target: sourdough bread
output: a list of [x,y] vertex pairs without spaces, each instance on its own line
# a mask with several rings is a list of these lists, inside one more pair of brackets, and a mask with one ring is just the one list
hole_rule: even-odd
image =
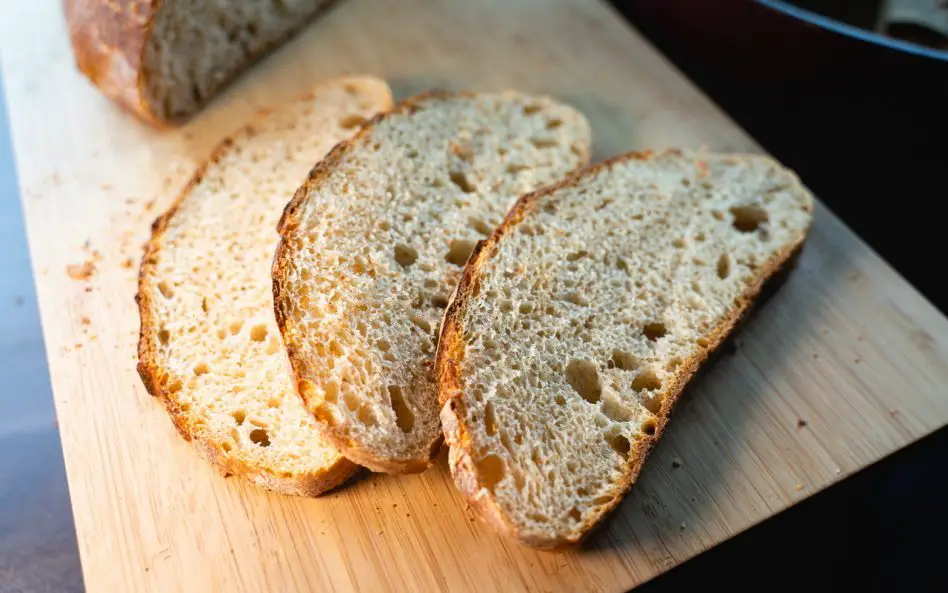
[[554,181],[587,163],[591,133],[581,113],[549,98],[506,92],[478,94],[429,93],[406,101],[362,129],[353,139],[337,147],[313,172],[286,209],[279,230],[282,237],[273,265],[275,313],[293,368],[297,389],[325,435],[351,460],[379,472],[412,472],[426,469],[442,443],[433,365],[440,318],[473,246],[496,226],[519,195]]
[[141,320],[138,370],[149,392],[163,401],[180,432],[225,474],[237,475],[266,488],[288,494],[315,496],[343,481],[358,468],[322,438],[293,388],[286,357],[273,315],[270,266],[278,237],[275,228],[284,206],[312,166],[338,142],[351,135],[361,121],[392,105],[387,84],[371,77],[346,77],[325,82],[309,96],[262,116],[221,144],[169,211],[157,220],[141,268],[138,296]]
[[802,246],[811,223],[812,198],[794,174],[767,157],[671,152],[658,155],[634,153],[588,169],[579,176],[522,198],[495,233],[477,247],[445,317],[437,360],[441,412],[451,469],[459,489],[499,531],[534,547],[553,548],[578,542],[615,506],[636,479],[651,447],[662,434],[676,399],[711,351],[720,345],[768,279]]
[[77,66],[105,95],[151,124],[164,125],[184,120],[196,112],[252,63],[293,35],[327,4],[329,0],[240,0],[235,2],[216,0],[64,0],[65,13]]

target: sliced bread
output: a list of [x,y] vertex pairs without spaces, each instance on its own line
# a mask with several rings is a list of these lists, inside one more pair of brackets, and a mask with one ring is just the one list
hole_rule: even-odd
[[766,157],[673,152],[633,153],[590,168],[576,177],[522,198],[491,237],[476,248],[444,320],[437,360],[442,419],[451,469],[459,489],[499,531],[533,547],[554,548],[578,543],[617,504],[636,479],[649,452],[665,428],[674,403],[697,370],[726,337],[766,282],[801,248],[811,223],[812,197],[793,173]]
[[351,460],[379,472],[415,472],[427,468],[442,442],[433,366],[439,323],[466,260],[477,241],[488,235],[520,194],[558,179],[587,163],[590,141],[589,127],[581,113],[550,98],[505,92],[478,94],[431,93],[410,99],[365,127],[321,162],[287,207],[279,228],[282,238],[274,260],[273,285],[276,316],[292,365],[298,391],[325,435]]
[[300,30],[329,0],[243,0],[226,2],[205,0],[113,0],[64,0],[64,8],[77,66],[103,93],[145,121],[159,126],[189,118],[248,66]]
[[167,213],[155,222],[140,272],[138,299],[141,319],[138,370],[148,390],[162,401],[182,434],[224,473],[239,476],[268,489],[287,494],[315,496],[343,481],[357,469],[324,439],[294,391],[285,354],[273,314],[270,267],[277,240],[276,225],[285,204],[312,166],[338,142],[351,135],[361,121],[392,105],[389,90],[385,82],[369,77],[344,77],[323,83],[308,96],[263,116],[222,143]]

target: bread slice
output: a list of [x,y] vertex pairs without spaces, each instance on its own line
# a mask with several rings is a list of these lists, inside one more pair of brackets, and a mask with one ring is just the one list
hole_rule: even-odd
[[297,389],[325,435],[351,460],[378,472],[413,472],[425,469],[442,444],[433,366],[438,328],[444,309],[474,245],[497,225],[519,194],[552,182],[587,162],[590,140],[588,124],[580,112],[549,98],[508,92],[477,94],[429,93],[406,101],[365,127],[317,166],[286,209],[279,230],[282,237],[273,266],[275,312],[297,381]]
[[286,494],[315,496],[348,478],[357,468],[323,439],[294,391],[285,354],[273,316],[270,267],[278,236],[275,229],[283,207],[308,171],[336,143],[352,134],[358,123],[391,106],[391,96],[385,82],[369,77],[344,77],[323,83],[309,96],[264,115],[221,144],[207,164],[195,176],[173,207],[156,221],[141,267],[138,297],[141,320],[138,370],[149,392],[163,401],[180,432],[225,473],[239,476],[266,488]]
[[251,64],[297,32],[327,4],[329,0],[243,0],[228,2],[201,0],[169,0],[144,2],[129,0],[64,0],[64,8],[77,66],[103,93],[147,122],[156,125],[175,123],[191,116]]
[[533,547],[554,548],[578,543],[619,501],[637,477],[649,451],[666,426],[674,402],[709,354],[721,344],[764,284],[801,247],[810,226],[813,199],[794,174],[766,157],[673,152],[632,153],[591,168],[579,176],[520,199],[499,229],[475,250],[444,320],[437,361],[442,418],[452,472],[459,489],[499,531]]

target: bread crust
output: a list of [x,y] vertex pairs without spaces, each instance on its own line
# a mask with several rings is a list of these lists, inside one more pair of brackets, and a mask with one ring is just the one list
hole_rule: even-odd
[[[629,457],[634,460],[620,480],[611,489],[612,500],[583,521],[570,535],[550,538],[543,534],[525,533],[505,514],[490,492],[478,479],[470,445],[473,438],[462,420],[464,403],[459,372],[465,356],[465,330],[461,318],[468,301],[474,297],[480,274],[492,251],[508,231],[522,221],[531,211],[538,200],[561,189],[578,183],[582,178],[606,172],[616,164],[632,159],[647,160],[663,156],[649,151],[633,151],[589,167],[577,175],[521,197],[491,236],[479,242],[466,266],[454,295],[445,312],[436,357],[435,370],[437,374],[442,424],[449,451],[449,462],[454,479],[460,492],[498,532],[532,548],[555,550],[575,547],[588,537],[619,504],[638,477],[647,458],[667,426],[671,412],[685,388],[710,356],[714,354],[731,334],[760,294],[765,284],[790,266],[803,247],[808,229],[760,267],[754,280],[736,300],[729,311],[707,334],[708,345],[695,356],[683,361],[673,383],[666,389],[654,433],[634,441]],[[670,149],[663,154],[681,155],[680,150]],[[754,156],[730,155],[737,158],[759,158]]]
[[[157,349],[158,322],[153,318],[153,296],[146,289],[145,282],[155,271],[162,240],[169,224],[182,202],[201,181],[208,170],[226,154],[234,142],[233,136],[223,140],[194,174],[168,210],[153,222],[151,236],[146,246],[139,272],[136,298],[141,322],[139,336],[137,370],[148,392],[165,406],[175,426],[185,440],[192,442],[206,459],[213,464],[224,477],[239,476],[257,485],[282,494],[315,497],[341,484],[361,469],[357,464],[342,456],[331,466],[318,473],[285,477],[264,468],[254,467],[222,450],[213,443],[203,439],[193,425],[193,419],[184,411],[168,385],[169,374],[158,364]],[[251,129],[269,113],[262,109],[241,131]],[[315,95],[318,89],[298,99],[304,100]]]
[[64,12],[77,68],[98,87],[103,94],[151,126],[162,127],[166,123],[160,115],[152,111],[144,98],[144,74],[141,68],[142,57],[155,15],[160,8],[162,0],[115,0],[108,2],[97,0],[63,0]]
[[[146,91],[148,73],[143,68],[143,56],[151,35],[153,24],[164,0],[63,0],[64,13],[77,68],[107,97],[145,123],[160,129],[182,124],[195,113],[173,118],[157,111],[148,102]],[[328,7],[335,0],[324,0],[313,14],[302,20],[280,37],[263,47],[230,76],[217,83],[208,94],[198,111],[222,91],[231,85],[243,72],[294,36]]]

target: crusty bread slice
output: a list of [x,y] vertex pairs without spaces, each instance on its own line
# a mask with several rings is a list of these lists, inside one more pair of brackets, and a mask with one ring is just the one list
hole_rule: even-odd
[[329,0],[245,0],[233,1],[185,0],[142,1],[138,0],[63,0],[77,67],[106,95],[148,123],[158,125],[177,123],[193,115],[247,67],[296,33],[327,4]]
[[365,127],[350,141],[339,146],[315,168],[286,210],[279,228],[282,238],[275,257],[273,275],[276,315],[295,375],[297,388],[324,433],[349,459],[376,471],[393,473],[425,470],[442,442],[433,369],[435,344],[441,316],[475,242],[490,233],[520,194],[549,183],[586,164],[591,136],[586,120],[578,111],[545,97],[506,92],[478,94],[430,93],[410,99]]
[[272,490],[288,494],[315,496],[343,481],[357,469],[322,438],[292,387],[284,349],[273,317],[270,266],[278,237],[275,228],[283,208],[311,167],[338,142],[351,135],[360,122],[391,106],[391,96],[385,82],[369,77],[346,77],[324,82],[309,96],[264,115],[221,144],[208,163],[195,176],[173,207],[156,221],[141,269],[138,296],[141,320],[138,370],[148,390],[163,401],[180,432],[225,474],[237,475]]
[[658,155],[633,153],[591,168],[579,176],[522,198],[491,237],[476,248],[444,319],[437,360],[441,414],[452,472],[459,489],[499,531],[534,547],[553,548],[577,543],[615,506],[639,474],[648,452],[664,430],[673,404],[706,357],[721,344],[766,281],[801,247],[811,223],[812,197],[794,175],[767,157],[670,152]]

